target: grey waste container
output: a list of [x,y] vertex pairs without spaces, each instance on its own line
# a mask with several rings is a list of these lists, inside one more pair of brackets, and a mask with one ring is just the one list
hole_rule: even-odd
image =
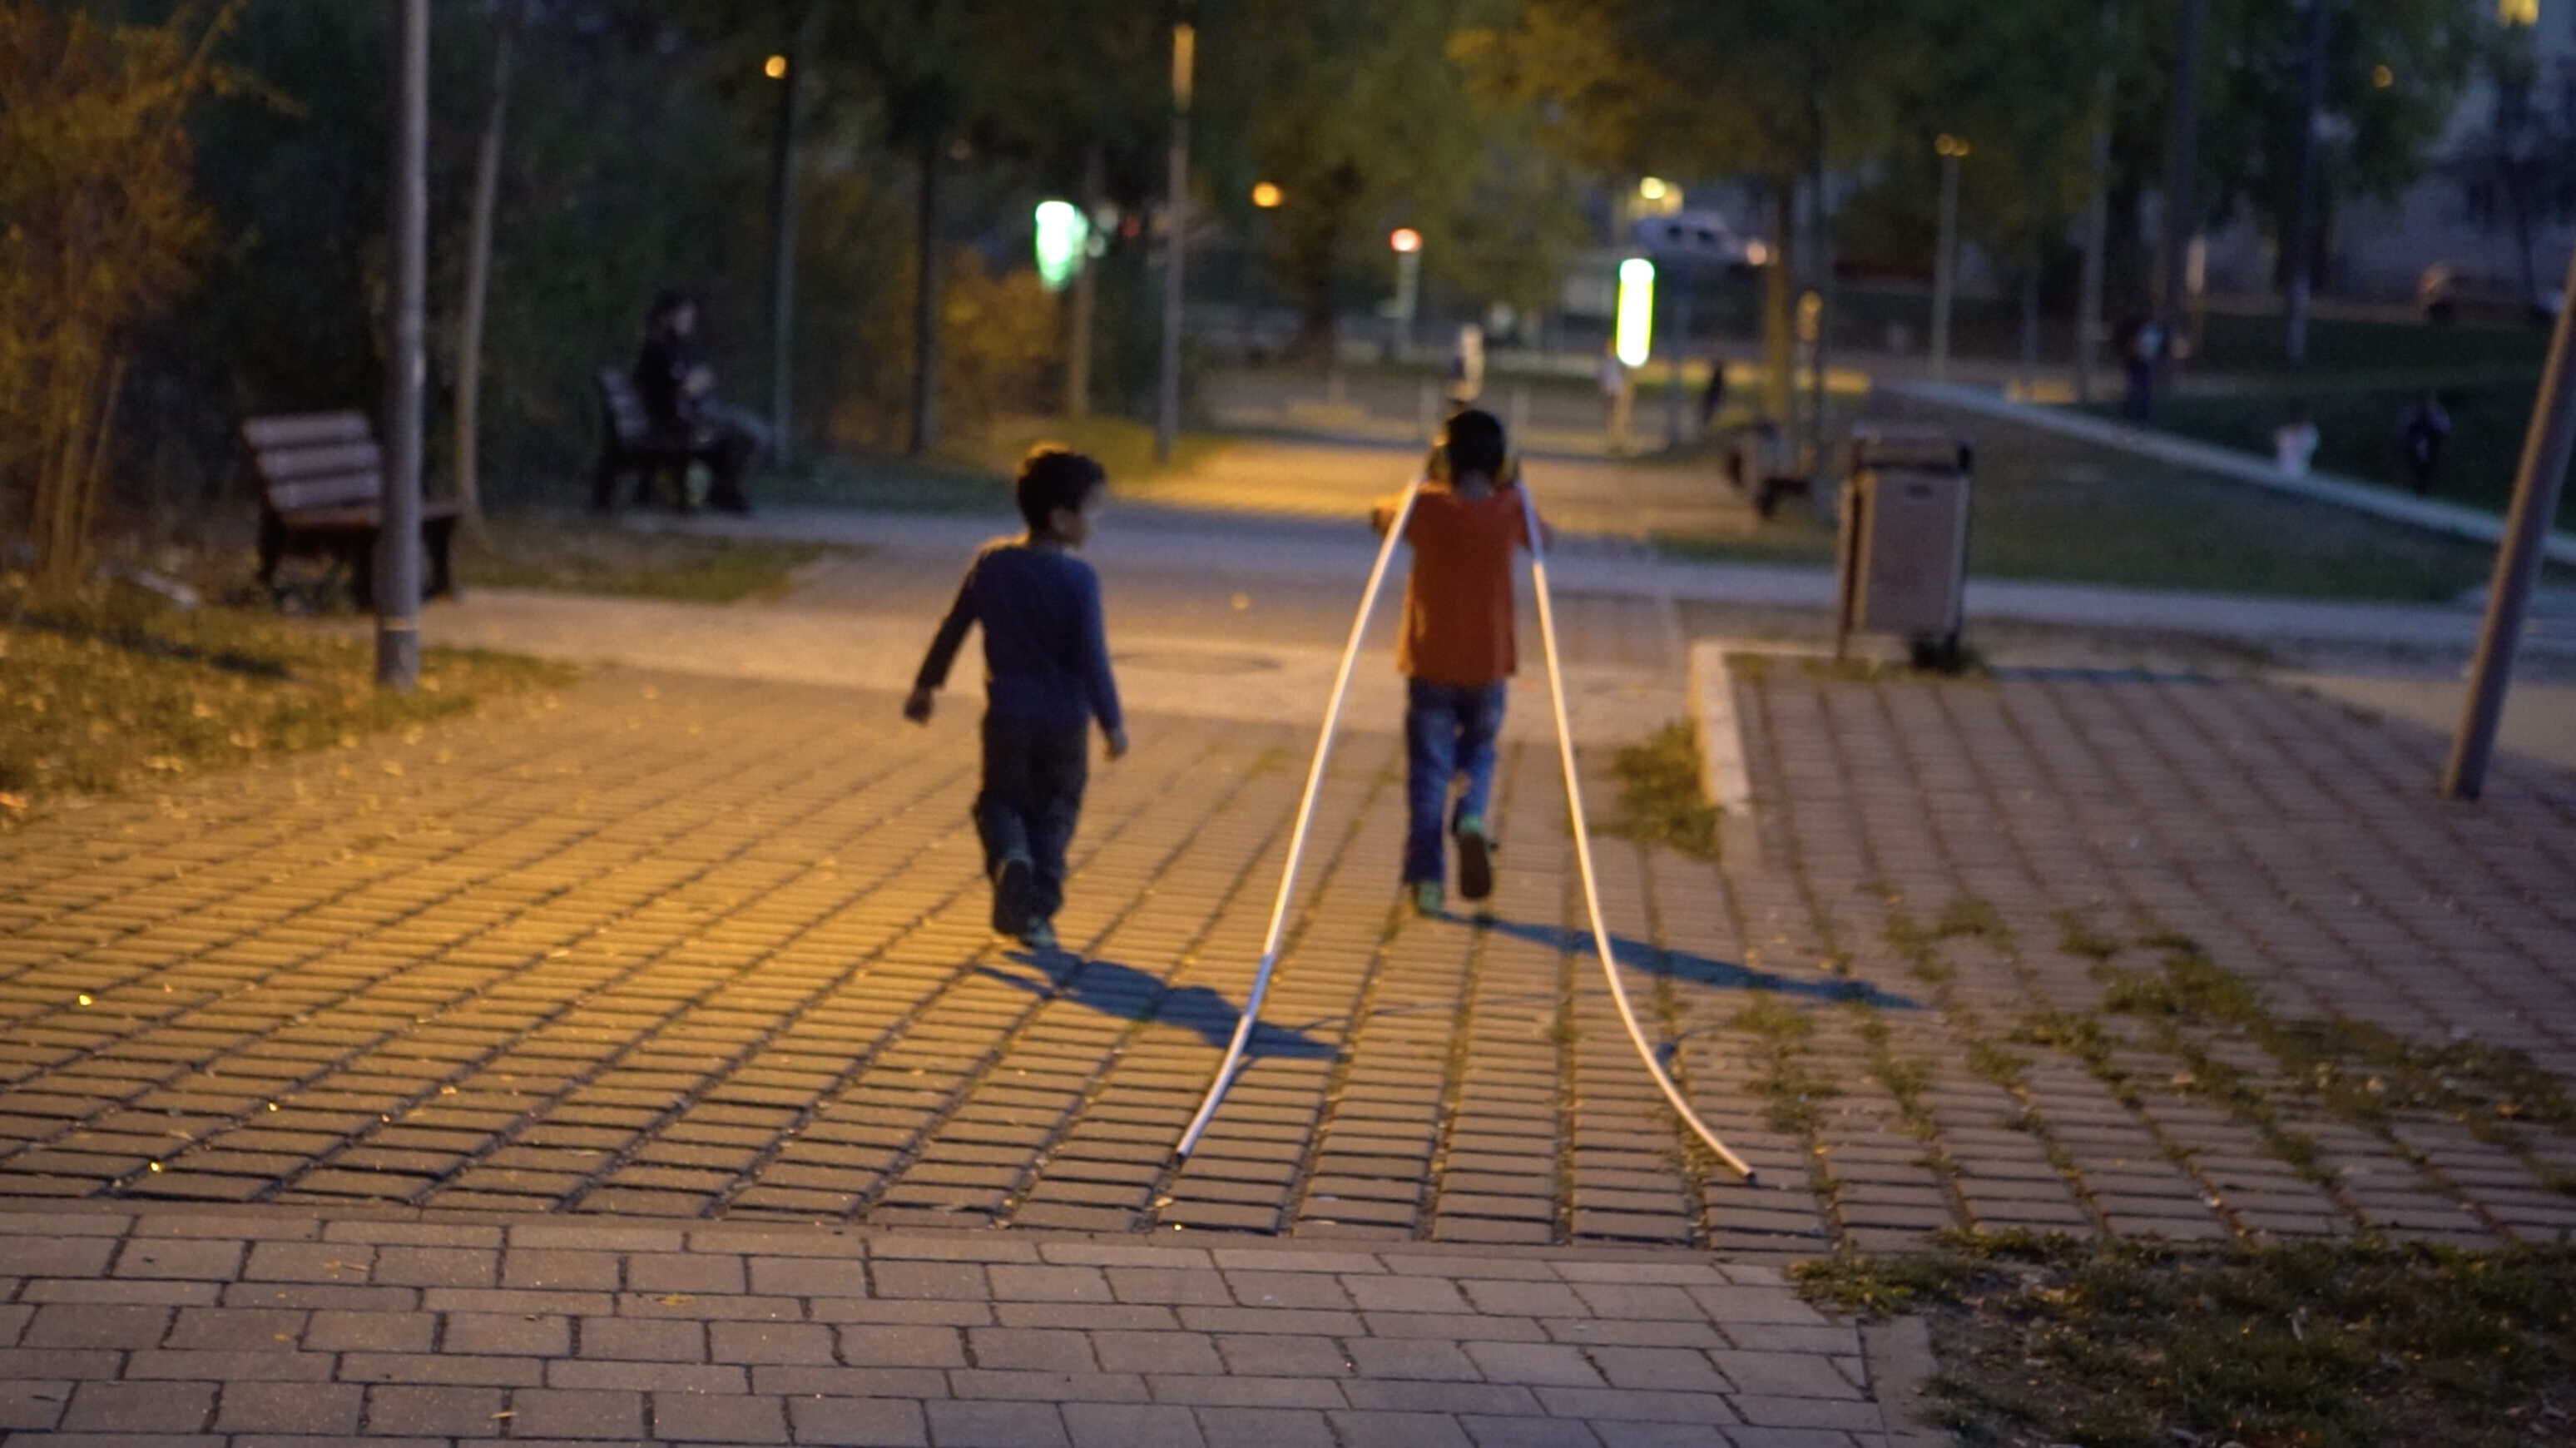
[[1973,466],[1973,444],[1950,435],[1856,430],[1847,446],[1840,510],[1838,657],[1854,632],[1896,636],[1907,641],[1918,664],[1948,664],[1958,657],[1963,620],[1964,577]]

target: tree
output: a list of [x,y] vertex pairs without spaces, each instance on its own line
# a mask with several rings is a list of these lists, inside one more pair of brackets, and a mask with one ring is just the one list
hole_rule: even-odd
[[463,503],[468,526],[479,526],[483,518],[479,482],[481,368],[495,226],[511,89],[523,0],[498,0],[492,16],[492,64],[487,106],[477,153],[472,206],[469,223],[467,274],[457,327],[457,380],[452,464],[456,497]]
[[241,79],[216,61],[214,50],[240,11],[240,0],[214,8],[185,4],[160,25],[106,25],[81,12],[59,13],[39,0],[0,0],[0,285],[0,488],[25,494],[42,577],[52,584],[70,583],[86,566],[115,438],[118,401],[138,327],[180,294],[211,235],[208,214],[192,193],[193,153],[186,121],[200,99],[237,87]]
[[2487,231],[2508,231],[2515,239],[2523,296],[2537,299],[2543,291],[2534,247],[2540,225],[2576,212],[2576,65],[2563,60],[2544,68],[2524,32],[2516,28],[2491,38],[2483,63],[2494,84],[2494,103],[2486,117],[2463,137],[2442,165],[2445,172],[2465,185],[2470,220]]
[[[2340,119],[2347,138],[2338,143],[2317,192],[2315,215],[2331,219],[2337,196],[2394,201],[2421,175],[2457,104],[2492,10],[2447,0],[2317,0],[2332,7],[2325,66],[2324,113]],[[2220,221],[2244,207],[2270,239],[2285,249],[2293,232],[2301,129],[2307,124],[2305,73],[2309,35],[2305,7],[2274,0],[2212,0],[2200,170],[2204,218]],[[2320,256],[2328,248],[2332,227],[2320,224],[2310,233]],[[2276,270],[2285,279],[2289,269],[2285,253]]]
[[[1552,108],[1557,119],[1542,131],[1572,155],[1613,174],[1742,175],[1755,180],[1770,203],[1773,264],[1767,271],[1765,411],[1783,419],[1792,412],[1791,264],[1803,230],[1805,270],[1821,295],[1831,292],[1830,170],[1881,154],[1896,116],[1895,100],[1910,68],[1922,66],[1920,0],[1877,0],[1869,5],[1812,0],[1529,0],[1512,23],[1469,42],[1481,86]],[[1821,458],[1824,366],[1818,351],[1809,442]],[[1813,201],[1809,224],[1801,229],[1794,211],[1802,191]],[[1828,319],[1816,317],[1820,339]]]
[[1449,53],[1454,32],[1494,8],[1464,0],[1283,0],[1208,16],[1203,26],[1198,109],[1209,134],[1203,155],[1208,170],[1275,183],[1285,196],[1267,231],[1274,260],[1297,299],[1300,320],[1295,352],[1329,360],[1336,334],[1335,278],[1346,265],[1382,262],[1386,252],[1380,225],[1411,224],[1426,234],[1425,255],[1444,268],[1480,180],[1488,174],[1477,110],[1465,70]]
[[2103,26],[2100,0],[2026,0],[2005,8],[1969,0],[1930,0],[1921,14],[1923,49],[1934,61],[1902,103],[1918,157],[1930,155],[1934,135],[1952,135],[1970,146],[1962,162],[1963,230],[1976,237],[2016,281],[2022,308],[2022,348],[2026,367],[2037,361],[2041,283],[2052,247],[2061,244],[2092,180],[2091,129],[2097,88],[2068,83],[2068,77],[2094,77],[2121,58],[2118,33]]

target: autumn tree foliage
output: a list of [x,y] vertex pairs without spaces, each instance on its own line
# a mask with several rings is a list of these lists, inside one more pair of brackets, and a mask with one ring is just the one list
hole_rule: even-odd
[[186,119],[197,101],[234,83],[212,54],[241,5],[184,5],[158,25],[112,25],[34,0],[0,0],[0,508],[23,515],[44,578],[66,582],[84,567],[107,473],[126,359],[136,330],[178,295],[212,233],[208,215],[191,196],[193,157]]

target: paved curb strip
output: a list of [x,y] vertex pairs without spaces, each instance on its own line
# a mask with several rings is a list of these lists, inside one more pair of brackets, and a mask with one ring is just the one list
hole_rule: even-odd
[[1731,672],[1726,660],[1729,645],[1723,640],[1693,642],[1688,655],[1688,693],[1692,726],[1700,757],[1699,782],[1704,801],[1719,811],[1719,832],[1722,851],[1731,857],[1759,863],[1760,838],[1754,822],[1754,800],[1746,764]]

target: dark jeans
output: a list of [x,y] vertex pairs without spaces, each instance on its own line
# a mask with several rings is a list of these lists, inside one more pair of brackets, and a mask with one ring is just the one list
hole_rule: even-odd
[[1009,855],[1024,855],[1032,865],[1031,912],[1036,919],[1050,919],[1062,905],[1067,851],[1074,834],[1087,778],[1088,725],[1066,728],[986,713],[983,722],[983,783],[972,812],[983,847],[988,878]]
[[[1406,718],[1408,824],[1403,879],[1408,884],[1446,880],[1444,829],[1454,829],[1457,819],[1487,813],[1497,759],[1496,744],[1505,712],[1505,683],[1470,688],[1409,679]],[[1459,780],[1465,781],[1450,815],[1450,794]]]
[[[733,409],[715,407],[695,423],[656,432],[651,440],[658,457],[637,465],[636,501],[640,505],[650,501],[657,472],[672,471],[675,505],[688,508],[686,466],[703,462],[711,472],[708,502],[719,509],[736,512],[750,511],[744,481],[766,446],[765,431],[755,421]],[[593,507],[603,512],[615,506],[614,492],[619,470],[605,457],[594,477]]]

